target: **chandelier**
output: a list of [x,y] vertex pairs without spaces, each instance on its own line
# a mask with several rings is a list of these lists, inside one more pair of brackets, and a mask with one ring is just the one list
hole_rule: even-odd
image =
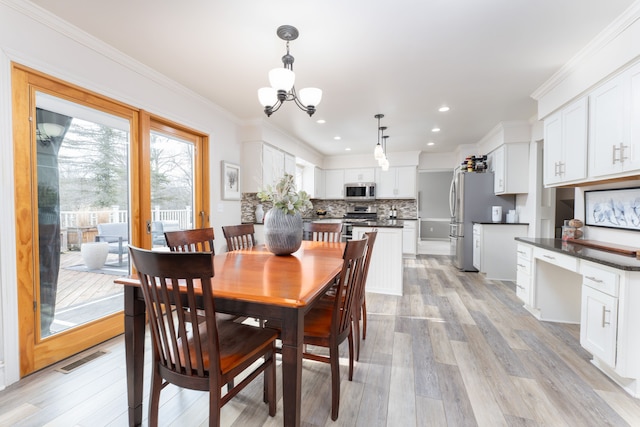
[[295,76],[293,69],[294,58],[289,51],[289,41],[297,39],[299,32],[295,27],[288,25],[283,25],[277,28],[277,34],[279,38],[286,41],[286,54],[281,58],[285,67],[272,69],[269,73],[269,80],[271,87],[263,87],[258,90],[258,95],[259,101],[264,108],[264,112],[268,117],[280,108],[285,101],[294,101],[297,106],[311,117],[315,112],[316,106],[320,103],[322,96],[322,90],[317,88],[310,87],[301,89],[298,94],[294,86]]
[[374,150],[374,158],[378,161],[378,165],[382,168],[383,171],[388,171],[389,167],[389,162],[386,156],[386,141],[389,136],[384,134],[384,131],[388,128],[385,126],[380,126],[380,119],[384,117],[384,114],[377,114],[373,117],[378,120],[378,138],[376,146]]

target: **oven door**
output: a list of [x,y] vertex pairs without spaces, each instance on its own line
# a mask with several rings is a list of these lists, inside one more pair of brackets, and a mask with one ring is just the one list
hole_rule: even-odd
[[352,224],[348,223],[343,223],[342,230],[342,235],[341,237],[343,242],[345,242],[352,239],[353,228]]

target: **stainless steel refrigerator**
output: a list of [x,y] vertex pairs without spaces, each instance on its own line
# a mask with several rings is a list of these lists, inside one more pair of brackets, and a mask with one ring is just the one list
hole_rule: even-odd
[[473,222],[479,222],[492,223],[491,206],[502,206],[503,216],[511,209],[515,209],[515,195],[494,195],[494,174],[490,172],[465,172],[460,169],[455,169],[451,184],[450,197],[451,220],[449,233],[452,259],[455,266],[463,271],[477,271],[473,265]]

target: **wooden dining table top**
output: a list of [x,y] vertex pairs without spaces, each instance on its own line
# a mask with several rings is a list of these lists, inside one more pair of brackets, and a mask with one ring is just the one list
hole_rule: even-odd
[[[289,307],[303,307],[316,299],[318,295],[323,292],[325,285],[341,272],[343,262],[342,257],[346,243],[303,241],[300,249],[290,256],[277,256],[267,250],[264,245],[258,245],[248,249],[228,252],[214,256],[214,275],[212,279],[213,295],[218,298],[233,299]],[[139,287],[138,275],[116,279],[115,283]]]

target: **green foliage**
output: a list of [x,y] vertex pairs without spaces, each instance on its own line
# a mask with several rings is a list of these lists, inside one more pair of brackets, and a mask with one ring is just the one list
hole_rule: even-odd
[[257,193],[257,197],[263,202],[272,202],[274,207],[282,210],[287,214],[293,214],[313,208],[309,195],[303,190],[297,192],[293,175],[289,174],[285,174],[281,180],[274,186],[268,185]]

